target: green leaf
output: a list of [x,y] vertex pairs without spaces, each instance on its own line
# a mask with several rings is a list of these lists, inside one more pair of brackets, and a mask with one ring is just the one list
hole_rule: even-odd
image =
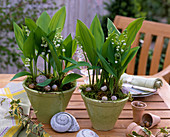
[[[128,30],[127,31],[127,39],[126,44],[127,46],[131,46],[135,39],[136,35],[140,29],[145,18],[139,18],[130,23],[126,29],[124,31]],[[120,38],[123,37],[123,32],[120,37]]]
[[124,60],[124,61],[121,62],[122,64],[121,63],[122,69],[123,72],[127,67],[129,63],[133,58],[136,54],[139,48],[140,47],[133,47],[135,48],[131,48],[129,52]]
[[25,23],[26,25],[30,30],[31,31],[35,30],[37,27],[36,23],[31,19],[27,18],[25,18]]
[[35,46],[36,50],[40,53],[43,51],[44,47],[41,46],[42,41],[42,37],[45,37],[46,35],[46,33],[38,26],[35,31],[34,33],[35,35]]
[[21,51],[23,50],[23,46],[25,39],[24,34],[21,28],[14,22],[13,23],[14,30],[16,41]]
[[80,61],[81,62],[77,62],[77,63],[65,68],[62,72],[66,73],[67,72],[73,69],[78,68],[79,70],[79,67],[84,66],[92,67],[91,66],[88,62]]
[[46,86],[51,83],[52,79],[48,79],[43,82],[41,83],[36,84],[41,87],[42,87]]
[[18,73],[9,81],[11,81],[17,78],[28,75],[31,75],[29,72],[23,71]]
[[111,63],[115,63],[115,53],[112,43],[111,45],[111,41],[108,46],[107,56],[108,58]]
[[112,94],[113,94],[113,90],[114,82],[113,78],[110,78],[109,81],[109,88]]
[[31,59],[35,56],[35,43],[34,34],[32,31],[24,43],[23,49],[23,53],[25,57],[27,57]]
[[66,15],[66,11],[65,6],[63,7],[55,13],[55,14],[52,18],[49,24],[48,29],[48,33],[50,33],[52,31],[57,30],[55,29],[59,28],[58,32],[61,32],[63,29],[65,22]]
[[65,55],[66,57],[71,58],[72,56],[72,38],[70,33],[64,41],[63,42],[65,50],[66,48]]
[[101,52],[103,44],[104,44],[104,35],[103,30],[101,26],[100,22],[97,16],[98,15],[96,15],[93,20],[90,27],[90,30],[94,37],[96,42],[96,46],[98,51]]
[[112,21],[108,18],[107,21],[107,23],[108,35],[112,34],[114,32],[118,34],[120,37],[121,34]]
[[59,58],[65,60],[74,64],[77,64],[77,62],[71,58],[63,57],[65,56],[60,55]]
[[115,35],[114,37],[114,31],[108,38],[103,45],[102,52],[102,56],[106,58],[108,54],[108,47],[111,43],[111,39],[114,39]]
[[81,75],[74,73],[72,73],[70,74],[65,77],[64,78],[62,81],[61,87],[66,84],[72,82],[81,77],[83,77]]
[[47,11],[43,12],[37,20],[36,23],[44,32],[48,33],[48,26],[51,20],[51,19],[47,12],[45,12]]
[[117,77],[116,72],[109,64],[102,55],[98,52],[97,53],[98,57],[99,57],[102,64],[103,65],[103,69],[104,69],[109,73],[116,77]]
[[152,132],[145,127],[142,129],[145,133],[145,134],[149,136],[150,137],[152,133]]
[[49,46],[49,48],[51,52],[53,59],[56,65],[57,71],[59,74],[62,70],[62,65],[57,54],[54,44],[46,37],[45,38]]
[[88,58],[92,65],[96,65],[98,60],[97,56],[94,53],[93,55],[94,51],[98,50],[96,48],[96,44],[95,39],[91,32],[90,31],[86,26],[86,25],[79,20],[77,20],[76,33],[77,38],[81,43],[83,47],[85,52],[86,52]]

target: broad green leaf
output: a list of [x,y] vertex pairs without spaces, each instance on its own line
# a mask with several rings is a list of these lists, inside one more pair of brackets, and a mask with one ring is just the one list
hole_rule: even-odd
[[65,68],[62,72],[65,73],[76,68],[79,69],[76,64],[74,64],[70,65],[70,66]]
[[122,72],[126,69],[129,63],[133,58],[136,54],[139,48],[140,47],[134,47],[133,49],[132,47],[127,55],[127,57],[125,59],[125,63],[120,65],[123,67],[122,68]]
[[108,46],[107,56],[109,60],[111,63],[115,63],[115,53],[113,45],[112,46],[111,41]]
[[94,37],[96,42],[96,46],[98,51],[101,52],[103,44],[104,44],[104,35],[103,30],[101,26],[100,22],[97,16],[98,15],[96,15],[93,20],[90,27],[90,30]]
[[90,31],[86,26],[86,25],[79,20],[77,20],[76,30],[76,34],[77,38],[81,43],[83,47],[85,52],[86,52],[88,58],[92,65],[96,65],[98,60],[97,56],[94,53],[94,51],[98,50],[96,48],[96,44],[95,39],[91,32]]
[[51,19],[47,12],[45,12],[47,11],[43,12],[37,20],[36,23],[44,32],[48,33],[48,27],[49,23],[51,20]]
[[65,55],[66,57],[71,58],[72,56],[72,38],[70,33],[64,41],[63,42],[65,50],[66,48]]
[[77,43],[75,39],[72,41],[72,53],[71,57],[73,57],[73,56],[76,51],[77,47]]
[[23,46],[25,39],[24,34],[21,28],[14,22],[13,23],[14,30],[16,41],[21,51],[23,50]]
[[[124,31],[128,30],[127,31],[127,37],[126,44],[127,46],[131,46],[133,43],[135,39],[136,35],[140,29],[145,18],[139,18],[130,23],[126,29]],[[120,37],[120,40],[123,36],[123,32]]]
[[56,33],[56,30],[52,31],[47,35],[47,38],[51,41],[53,41],[54,38]]
[[101,67],[99,66],[91,66],[86,70],[97,69],[101,69]]
[[27,18],[25,18],[25,23],[26,25],[29,29],[31,31],[35,30],[37,27],[36,23],[31,19]]
[[54,44],[46,37],[45,38],[49,46],[49,48],[51,52],[53,59],[54,60],[56,65],[57,71],[59,74],[62,70],[62,65],[57,54]]
[[107,21],[107,23],[108,35],[112,34],[114,32],[118,34],[120,37],[121,34],[112,21],[108,18]]
[[81,75],[74,73],[72,73],[70,74],[65,77],[64,78],[62,81],[61,87],[66,84],[72,82],[81,77],[83,77]]
[[26,64],[25,61],[26,57],[23,55],[20,56],[24,64]]
[[77,63],[74,59],[65,57],[60,55],[59,58],[65,60],[74,64],[78,64]]
[[42,87],[46,86],[51,83],[52,79],[48,79],[44,81],[45,82],[39,83],[37,85]]
[[111,43],[111,39],[114,39],[115,35],[114,37],[114,31],[107,39],[103,45],[102,52],[102,56],[106,58],[108,53],[108,47]]
[[98,52],[97,53],[98,57],[99,57],[102,64],[103,68],[104,69],[109,73],[116,77],[117,77],[116,72],[109,64],[102,55]]
[[79,67],[84,66],[92,67],[91,66],[88,62],[81,61],[79,62],[76,63],[78,64],[74,64],[70,66],[65,68],[63,71],[64,73],[76,68],[80,69],[79,68]]
[[35,45],[36,43],[35,47],[36,49],[40,54],[43,50],[45,48],[41,46],[42,41],[42,37],[45,37],[46,35],[46,33],[38,26],[35,31],[34,33],[35,35]]
[[29,72],[23,71],[18,73],[9,81],[11,81],[17,78],[28,75],[31,75]]
[[66,15],[66,11],[65,6],[63,7],[55,13],[55,14],[52,18],[48,26],[48,33],[50,33],[52,31],[57,30],[55,29],[59,28],[58,32],[61,32],[63,29],[65,22]]
[[34,34],[32,31],[24,43],[23,50],[23,52],[24,56],[30,58],[30,59],[34,58],[35,54],[35,43]]

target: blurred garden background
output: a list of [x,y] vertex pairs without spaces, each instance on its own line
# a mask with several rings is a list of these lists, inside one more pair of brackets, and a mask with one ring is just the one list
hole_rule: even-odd
[[[136,18],[141,17],[146,17],[146,20],[148,20],[165,23],[170,23],[170,0],[0,0],[0,73],[17,73],[25,67],[19,57],[20,55],[19,51],[16,47],[16,42],[14,37],[13,28],[13,20],[18,24],[24,23],[24,18],[27,17],[36,20],[39,15],[44,11],[47,11],[48,14],[52,16],[57,10],[59,8],[64,5],[66,6],[67,15],[66,16],[66,22],[62,34],[65,38],[70,32],[74,38],[76,27],[76,20],[79,19],[83,21],[87,26],[90,26],[92,20],[97,13],[99,17],[106,36],[106,22],[107,18],[114,20],[115,15],[119,15]],[[162,56],[160,62],[160,70],[161,70],[165,55],[166,47],[166,41],[165,45],[162,51]],[[148,65],[152,57],[152,51],[153,47],[151,47],[149,52]],[[142,37],[141,42],[142,44]]]

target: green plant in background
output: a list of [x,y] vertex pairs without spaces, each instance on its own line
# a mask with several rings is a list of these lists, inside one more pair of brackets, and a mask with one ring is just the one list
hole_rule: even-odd
[[140,8],[142,8],[138,0],[125,0],[127,1],[121,0],[110,0],[107,2],[102,3],[104,4],[104,8],[108,13],[108,14],[101,17],[102,23],[102,27],[104,31],[105,37],[107,37],[107,18],[109,18],[113,21],[116,15],[120,15],[130,17],[136,17],[134,18],[141,17],[145,17],[147,13]]
[[[60,8],[51,19],[47,12],[43,12],[36,22],[29,18],[25,18],[25,26],[21,24],[21,29],[14,21],[14,27],[15,37],[19,48],[22,54],[21,57],[25,65],[29,70],[29,72],[25,71],[20,72],[15,75],[11,80],[12,80],[25,75],[30,76],[27,81],[27,85],[29,88],[36,89],[40,91],[63,91],[70,83],[81,77],[80,75],[73,73],[66,75],[67,72],[75,68],[82,66],[89,66],[89,63],[83,62],[84,61],[76,62],[75,60],[71,59],[77,48],[77,44],[75,40],[72,40],[71,33],[66,39],[62,39],[61,32],[63,29],[65,21],[66,16],[66,12],[65,7]],[[44,62],[44,70],[38,70],[37,63],[39,58],[43,58]],[[40,71],[40,77],[37,72]],[[51,88],[52,85],[56,86]]]
[[[89,29],[79,20],[77,21],[76,32],[76,38],[82,47],[83,52],[87,62],[89,60],[90,64],[91,62],[91,67],[87,66],[89,75],[89,85],[85,86],[80,87],[82,88],[84,94],[91,98],[101,100],[102,98],[103,92],[107,96],[108,100],[111,100],[111,96],[115,95],[115,100],[120,99],[121,99],[127,96],[127,95],[122,92],[121,89],[121,83],[120,78],[126,69],[128,64],[138,51],[139,47],[131,48],[131,46],[135,38],[137,33],[141,27],[143,22],[144,18],[141,18],[137,19],[128,25],[128,27],[121,33],[119,32],[110,19],[109,18],[107,24],[108,32],[108,36],[104,42],[104,34],[99,20],[97,16],[96,15],[91,24],[90,29]],[[89,70],[92,68],[93,72],[91,77]],[[86,92],[87,88],[88,87],[90,88],[87,90],[92,92]],[[101,70],[101,76],[99,77],[99,73]],[[95,80],[96,78],[96,82],[94,82]]]
[[7,69],[8,65],[11,66],[16,66],[18,70],[20,69],[24,69],[23,64],[24,63],[21,63],[19,59],[20,57],[20,53],[16,48],[16,43],[13,31],[13,21],[14,21],[18,24],[19,24],[23,22],[25,17],[30,17],[35,21],[40,14],[44,10],[51,12],[54,10],[58,9],[54,0],[50,1],[51,2],[44,0],[18,0],[14,2],[15,1],[10,0],[6,0],[4,1],[0,1],[0,65],[2,70],[3,70]]

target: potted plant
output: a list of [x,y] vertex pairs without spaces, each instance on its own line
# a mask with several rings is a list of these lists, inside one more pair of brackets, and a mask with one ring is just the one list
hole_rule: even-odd
[[[122,81],[119,79],[126,69],[128,64],[138,51],[139,47],[130,48],[133,42],[137,33],[141,27],[143,22],[144,18],[140,18],[130,23],[126,29],[121,33],[119,31],[115,26],[109,18],[107,25],[108,31],[108,37],[104,41],[104,36],[102,28],[99,20],[97,16],[95,16],[91,24],[90,29],[87,28],[86,25],[79,20],[77,20],[76,33],[76,38],[82,48],[85,59],[90,62],[91,67],[87,66],[87,70],[89,75],[89,84],[80,86],[81,91],[81,95],[83,99],[87,109],[90,118],[92,123],[93,128],[99,130],[103,130],[107,131],[112,129],[129,97],[128,91],[124,88],[122,88]],[[92,69],[92,75],[90,75],[89,69]]]
[[[77,63],[72,57],[77,47],[76,41],[72,39],[70,34],[66,39],[62,39],[61,32],[64,26],[65,21],[66,13],[65,7],[60,8],[51,19],[47,12],[43,12],[37,20],[36,22],[28,18],[25,18],[25,26],[21,24],[22,28],[21,28],[15,23],[13,24],[14,28],[15,37],[22,55],[20,55],[25,65],[29,71],[23,71],[16,74],[11,80],[15,79],[19,77],[27,75],[27,79],[23,82],[23,86],[26,91],[33,108],[39,121],[45,123],[49,123],[51,118],[54,114],[65,110],[67,106],[72,94],[76,87],[76,79],[80,78],[81,76],[77,74],[73,73],[67,74],[67,72],[71,70],[80,66],[85,66],[90,64],[82,61]],[[37,64],[40,58],[43,60],[43,70],[39,69]]]

